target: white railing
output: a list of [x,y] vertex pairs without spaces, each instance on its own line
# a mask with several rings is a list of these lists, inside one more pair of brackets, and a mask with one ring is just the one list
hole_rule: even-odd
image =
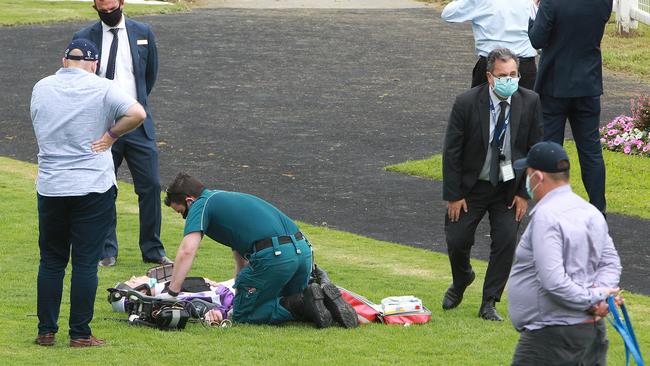
[[614,11],[616,11],[617,17],[617,23],[619,32],[627,33],[632,29],[638,28],[638,22],[650,25],[650,0],[614,0]]

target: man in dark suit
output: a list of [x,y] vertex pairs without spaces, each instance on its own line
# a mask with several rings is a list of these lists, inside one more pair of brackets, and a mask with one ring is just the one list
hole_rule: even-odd
[[448,210],[445,220],[445,231],[453,281],[444,296],[442,307],[446,310],[454,308],[461,303],[465,289],[474,281],[475,274],[470,263],[470,254],[477,226],[485,214],[489,213],[491,232],[491,251],[483,289],[483,297],[479,315],[482,319],[503,321],[494,304],[500,300],[512,263],[519,223],[528,208],[528,196],[521,180],[516,180],[511,161],[524,157],[532,145],[541,140],[541,107],[538,95],[530,90],[518,87],[519,76],[517,56],[509,50],[500,48],[489,53],[487,59],[487,83],[473,88],[457,97],[452,110],[446,132],[443,156],[443,199],[448,202]]
[[549,0],[541,0],[535,19],[531,19],[529,25],[529,37],[533,46],[542,51],[534,90],[540,95],[543,110],[544,126],[544,140],[563,144],[564,139],[565,123],[568,118],[578,151],[583,183],[589,196],[589,201],[604,214],[606,210],[605,189],[605,170],[598,128],[600,121],[600,96],[603,92],[602,79],[602,60],[600,46],[606,24],[612,11],[612,0],[575,0],[571,1]]
[[[147,100],[156,80],[158,64],[155,39],[149,25],[126,18],[122,13],[125,0],[94,0],[94,7],[98,13],[100,21],[75,33],[73,39],[86,38],[100,46],[100,61],[97,70],[98,75],[115,81],[125,91],[143,105],[147,113],[146,119],[142,126],[122,137],[113,145],[112,152],[116,173],[123,160],[126,161],[134,181],[135,191],[138,196],[140,220],[140,233],[139,242],[143,261],[164,264],[172,263],[166,256],[164,247],[160,239],[161,215],[160,183],[158,169],[158,153],[155,138],[155,130]],[[100,266],[115,266],[118,251],[118,245],[116,235],[116,215],[114,215],[112,229],[107,239]]]

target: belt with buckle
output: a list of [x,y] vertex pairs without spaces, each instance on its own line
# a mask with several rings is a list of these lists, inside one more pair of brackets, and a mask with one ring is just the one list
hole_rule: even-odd
[[[517,57],[520,62],[526,62],[535,61],[536,57],[532,56],[534,57]],[[480,59],[487,60],[487,57],[485,56],[479,56]]]
[[[273,246],[272,238],[265,238],[267,239],[263,239],[253,242],[253,246],[257,252]],[[291,236],[280,236],[277,237],[279,245],[285,244],[292,243]],[[294,236],[297,241],[303,240],[304,236],[299,230]]]

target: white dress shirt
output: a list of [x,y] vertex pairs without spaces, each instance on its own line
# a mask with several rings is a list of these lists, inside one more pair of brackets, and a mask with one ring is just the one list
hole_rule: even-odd
[[135,99],[137,99],[136,85],[133,67],[133,63],[127,31],[125,24],[124,15],[119,24],[114,27],[110,27],[102,22],[102,26],[103,32],[102,37],[100,71],[98,76],[105,77],[112,42],[114,37],[109,29],[118,28],[118,44],[115,67],[114,81],[129,95]]
[[[495,93],[492,87],[490,87],[489,94],[491,102],[490,111],[489,140],[487,151],[486,159],[478,179],[481,180],[489,181],[490,167],[492,152],[491,144],[494,137],[494,130],[495,130],[498,117],[501,112],[500,102],[503,102]],[[511,97],[508,97],[505,101],[507,104],[505,114],[506,121],[508,124],[505,133],[503,144],[503,153],[506,158],[506,161],[511,162],[510,129],[510,113]],[[503,175],[501,171],[499,173],[499,181],[503,181]]]
[[488,53],[496,48],[508,48],[519,57],[534,57],[538,54],[532,46],[528,37],[528,27],[533,5],[532,0],[456,0],[446,5],[441,16],[444,21],[455,23],[471,21],[474,35],[476,52],[480,56],[487,57]]

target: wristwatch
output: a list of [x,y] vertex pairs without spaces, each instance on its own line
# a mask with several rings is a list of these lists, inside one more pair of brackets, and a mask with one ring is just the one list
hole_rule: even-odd
[[177,297],[179,294],[179,292],[175,292],[168,288],[167,291],[168,294],[173,297]]
[[119,137],[119,135],[117,135],[111,131],[110,127],[107,131],[107,133],[110,137],[114,139],[118,139]]

